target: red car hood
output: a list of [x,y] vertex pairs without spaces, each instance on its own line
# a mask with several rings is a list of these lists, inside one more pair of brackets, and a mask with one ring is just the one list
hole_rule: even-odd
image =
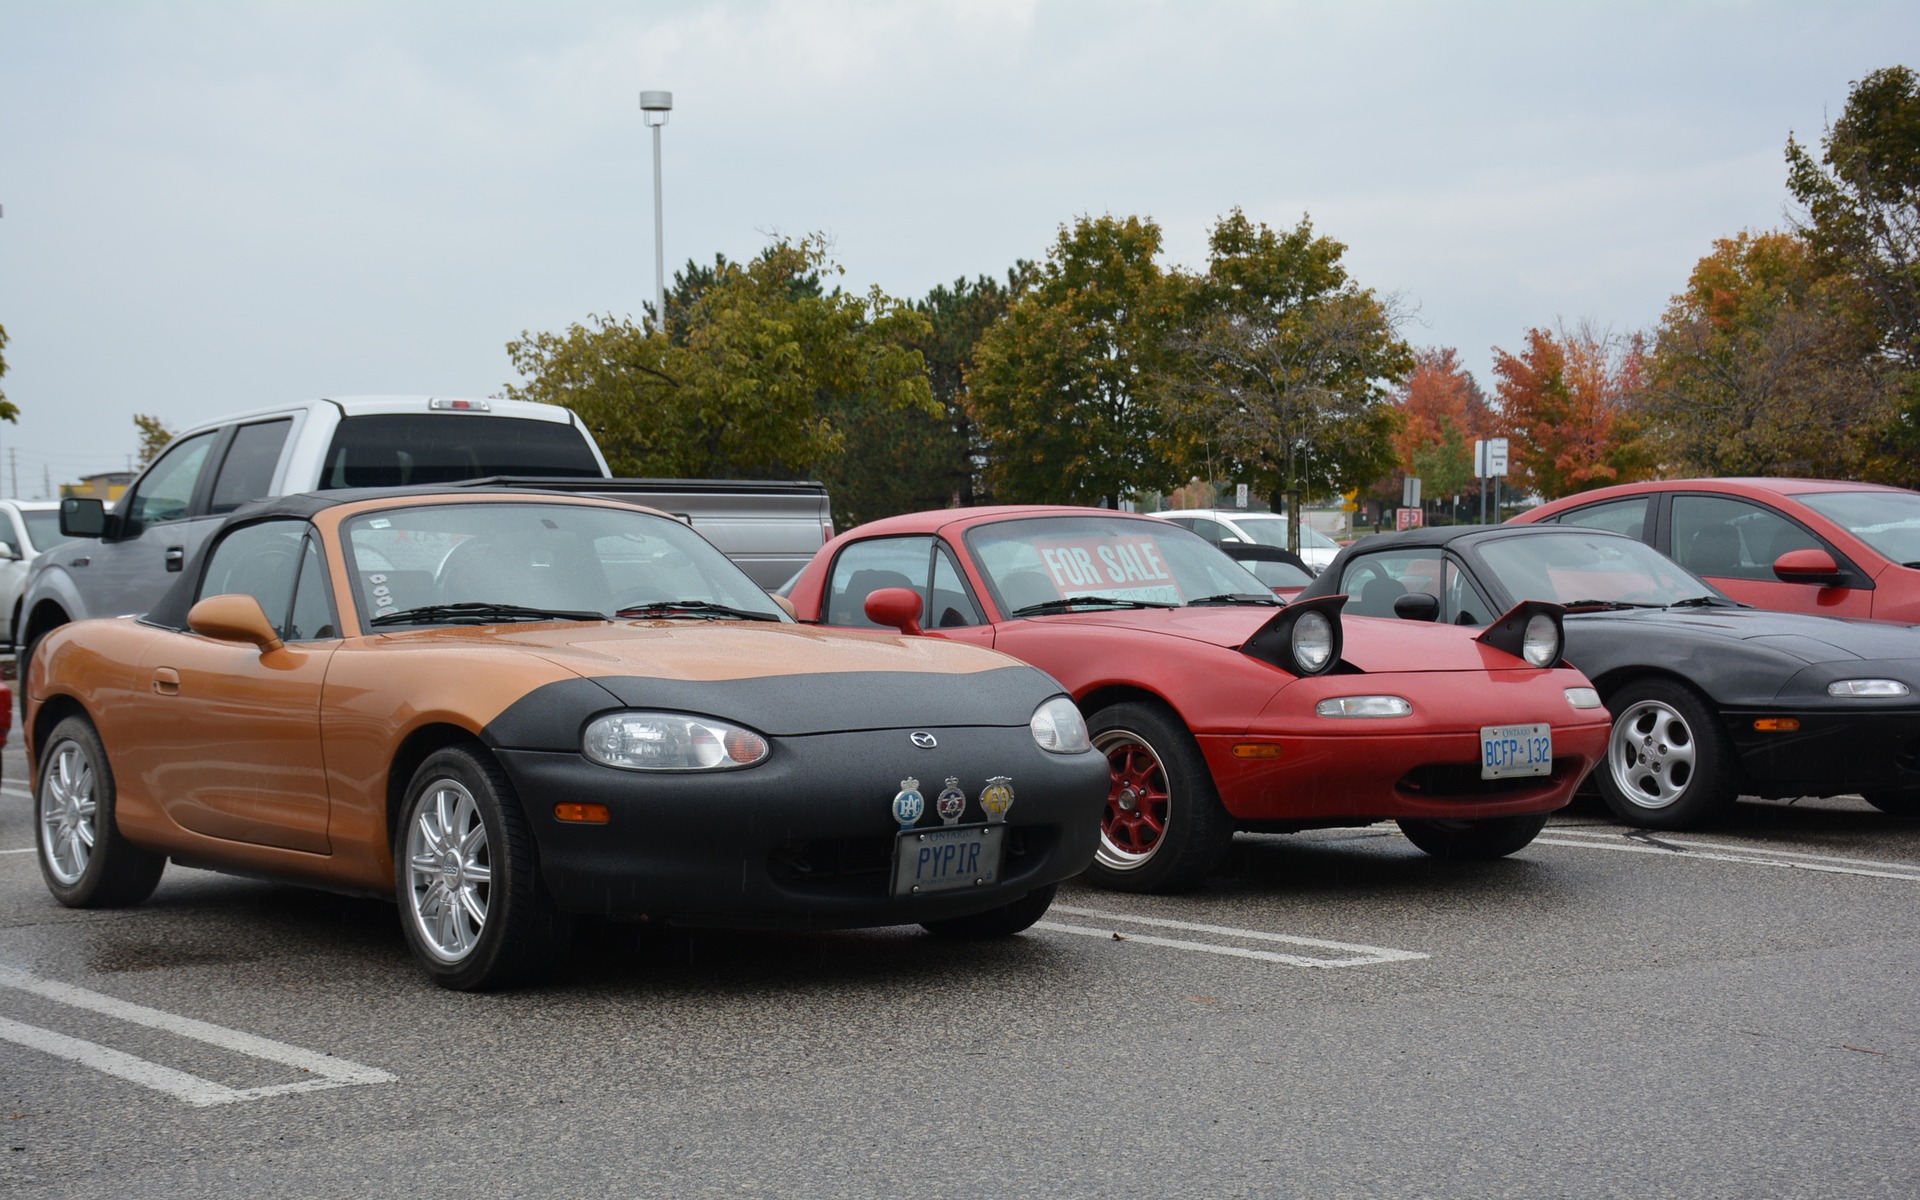
[[[1414,672],[1476,670],[1532,670],[1520,659],[1475,641],[1480,629],[1399,619],[1343,616],[1343,660],[1366,672]],[[1036,623],[1057,623],[1071,627],[1101,626],[1149,636],[1162,636],[1232,649],[1243,645],[1277,610],[1249,605],[1195,608],[1094,611],[1029,618]]]

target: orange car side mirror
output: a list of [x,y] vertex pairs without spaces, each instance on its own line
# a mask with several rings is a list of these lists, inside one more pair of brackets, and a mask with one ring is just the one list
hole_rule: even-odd
[[1784,553],[1774,563],[1775,577],[1785,582],[1809,584],[1826,587],[1840,586],[1848,578],[1834,559],[1826,550],[1819,548],[1807,548]]
[[198,602],[188,611],[188,626],[193,632],[215,640],[253,644],[264,654],[280,649],[285,645],[254,596],[242,594],[229,594],[209,597]]

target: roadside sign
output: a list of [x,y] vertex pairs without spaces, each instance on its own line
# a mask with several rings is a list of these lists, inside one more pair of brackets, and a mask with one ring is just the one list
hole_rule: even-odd
[[1416,476],[1406,476],[1403,480],[1403,506],[1411,508],[1418,508],[1421,503],[1421,478]]
[[1475,439],[1475,476],[1481,479],[1508,475],[1508,439],[1504,438]]
[[1402,531],[1410,529],[1423,527],[1423,510],[1419,508],[1403,508],[1396,510],[1396,529]]

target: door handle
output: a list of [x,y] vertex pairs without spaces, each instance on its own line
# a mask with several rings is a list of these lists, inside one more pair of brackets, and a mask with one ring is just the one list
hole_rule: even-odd
[[183,570],[185,554],[183,546],[173,546],[167,548],[165,552],[165,571],[173,573],[177,573]]
[[178,672],[174,668],[160,667],[154,671],[151,685],[154,692],[161,695],[177,695],[179,691],[180,678]]

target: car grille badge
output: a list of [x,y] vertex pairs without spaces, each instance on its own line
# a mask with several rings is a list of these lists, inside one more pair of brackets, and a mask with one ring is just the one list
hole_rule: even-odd
[[948,777],[945,781],[945,788],[937,795],[936,810],[944,824],[951,825],[957,823],[964,811],[966,803],[966,795],[959,785],[958,777]]
[[937,740],[932,733],[924,731],[916,731],[910,735],[910,740],[914,746],[923,749],[929,749],[936,748],[938,744]]
[[1014,800],[1014,790],[1009,776],[996,776],[989,779],[980,797],[980,803],[991,821],[998,822],[1005,820],[1006,814]]
[[919,780],[909,777],[901,781],[901,787],[892,800],[892,813],[902,830],[910,828],[919,820],[925,810],[925,798],[919,790]]

